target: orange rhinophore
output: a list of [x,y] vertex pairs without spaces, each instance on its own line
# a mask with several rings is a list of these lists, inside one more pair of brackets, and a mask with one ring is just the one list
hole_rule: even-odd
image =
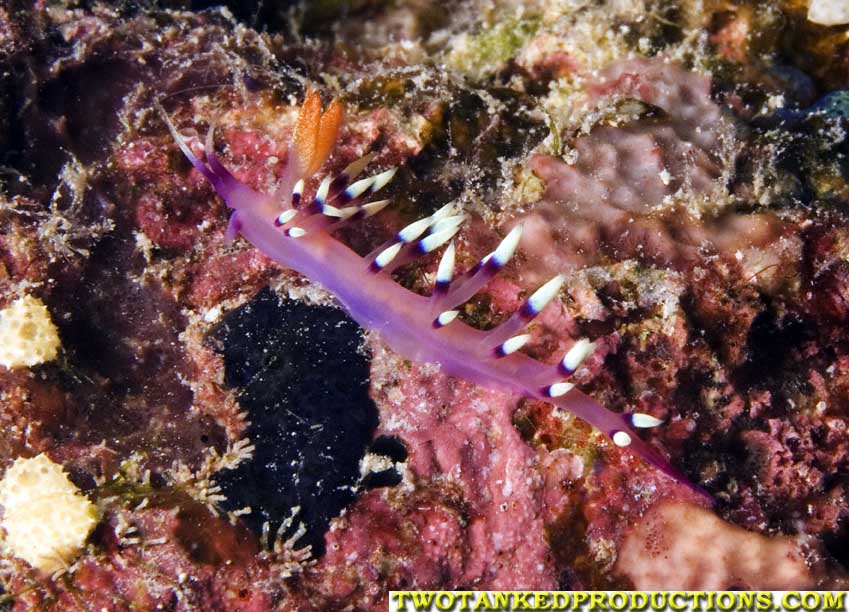
[[311,176],[320,168],[332,151],[344,113],[344,106],[338,99],[334,99],[323,114],[320,96],[316,90],[311,90],[306,96],[297,119],[294,132],[293,142],[298,162],[298,176],[302,178]]

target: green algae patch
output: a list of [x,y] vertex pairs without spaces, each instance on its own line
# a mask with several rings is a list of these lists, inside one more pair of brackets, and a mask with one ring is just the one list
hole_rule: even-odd
[[461,35],[456,37],[453,48],[446,58],[449,65],[472,80],[477,81],[484,80],[501,69],[522,50],[529,40],[538,30],[540,23],[539,18],[509,18],[490,27],[475,35]]

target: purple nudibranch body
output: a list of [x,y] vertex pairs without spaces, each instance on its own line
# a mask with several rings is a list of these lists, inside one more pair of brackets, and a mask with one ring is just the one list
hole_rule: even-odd
[[484,287],[509,260],[519,241],[521,225],[513,229],[495,251],[458,279],[453,280],[454,248],[451,242],[443,255],[432,296],[423,296],[407,290],[392,279],[391,271],[418,256],[447,244],[459,230],[463,217],[449,205],[398,232],[395,239],[363,258],[332,236],[332,232],[348,222],[379,212],[389,201],[366,202],[371,195],[391,180],[394,170],[354,181],[371,159],[370,154],[351,164],[339,176],[325,178],[309,203],[303,197],[303,183],[328,157],[341,120],[341,112],[327,122],[330,109],[322,115],[318,93],[308,93],[296,125],[284,178],[274,195],[261,194],[237,180],[216,158],[210,128],[205,147],[205,161],[199,159],[163,113],[173,136],[192,165],[207,178],[232,211],[228,232],[232,238],[239,234],[279,264],[301,273],[333,294],[354,320],[365,328],[377,332],[392,349],[412,361],[439,364],[445,373],[486,387],[548,402],[581,418],[609,437],[618,447],[626,447],[675,480],[707,495],[667,462],[658,451],[638,436],[634,429],[658,426],[662,422],[647,414],[621,414],[610,411],[566,381],[594,346],[586,340],[577,342],[558,365],[545,364],[518,352],[528,337],[516,334],[558,294],[564,278],[556,277],[535,292],[509,320],[490,331],[477,330],[458,320],[456,308]]

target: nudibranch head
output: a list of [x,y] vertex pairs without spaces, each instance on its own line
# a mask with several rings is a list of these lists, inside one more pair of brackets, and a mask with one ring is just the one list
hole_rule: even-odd
[[[197,155],[187,141],[178,131],[160,106],[160,111],[174,139],[188,160],[213,186],[229,207],[234,210],[251,210],[254,214],[269,215],[273,220],[281,208],[288,209],[288,201],[280,199],[281,194],[290,194],[294,207],[298,206],[304,189],[304,185],[326,162],[333,150],[344,115],[344,104],[336,98],[323,111],[320,94],[312,88],[306,94],[295,124],[288,153],[288,160],[285,173],[276,192],[271,195],[256,192],[235,178],[220,162],[214,148],[214,125],[210,126],[203,148],[203,159]],[[325,197],[331,186],[329,181],[325,187]]]

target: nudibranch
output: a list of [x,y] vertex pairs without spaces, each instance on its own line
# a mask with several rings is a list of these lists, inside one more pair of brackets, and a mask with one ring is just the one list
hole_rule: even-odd
[[[459,320],[457,308],[481,290],[510,260],[519,243],[523,226],[516,225],[492,252],[473,267],[455,278],[455,248],[452,239],[459,231],[465,216],[451,203],[398,231],[394,238],[363,257],[332,236],[334,231],[352,222],[376,214],[390,202],[371,198],[393,178],[394,168],[358,180],[374,155],[370,153],[348,165],[340,174],[319,179],[316,174],[331,154],[345,112],[341,103],[334,100],[324,112],[318,92],[308,91],[295,124],[284,175],[274,194],[259,193],[235,178],[222,164],[214,151],[212,127],[208,131],[201,160],[163,112],[174,139],[191,164],[207,179],[232,211],[228,227],[228,236],[240,235],[279,264],[292,269],[325,287],[362,327],[379,333],[389,347],[411,361],[438,363],[447,375],[463,378],[479,385],[545,401],[574,414],[607,435],[616,446],[626,448],[677,481],[692,487],[687,478],[636,433],[636,429],[659,426],[661,421],[647,414],[610,412],[567,380],[595,347],[588,339],[578,340],[558,364],[545,364],[519,351],[531,336],[520,332],[559,294],[565,279],[561,274],[540,286],[508,320],[488,332],[476,329]],[[392,279],[392,270],[445,246],[437,271],[434,286],[430,296],[419,295],[401,286]],[[319,182],[312,197],[305,196],[305,184]]]

